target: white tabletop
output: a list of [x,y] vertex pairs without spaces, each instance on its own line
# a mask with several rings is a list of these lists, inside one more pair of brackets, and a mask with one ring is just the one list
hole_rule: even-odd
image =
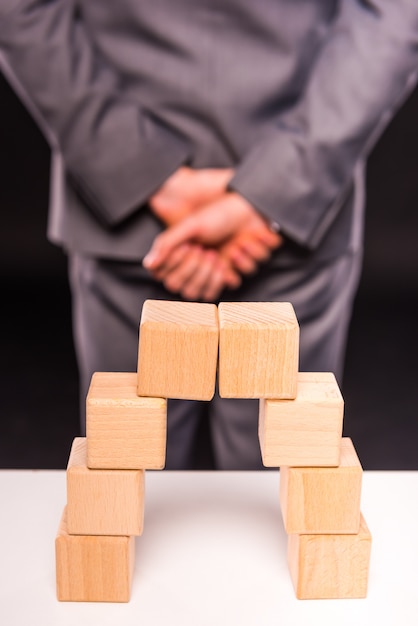
[[9,626],[102,626],[119,624],[125,626],[291,626],[295,625],[414,626],[418,623],[418,472],[364,472],[362,510],[373,536],[368,598],[360,600],[296,600],[286,561],[286,538],[278,502],[279,473],[275,471],[259,472],[148,472],[146,479],[145,529],[142,537],[137,538],[137,553],[131,600],[126,604],[92,603],[61,603],[56,600],[54,542],[59,521],[66,498],[65,471],[14,471],[2,470],[0,474],[0,623]]

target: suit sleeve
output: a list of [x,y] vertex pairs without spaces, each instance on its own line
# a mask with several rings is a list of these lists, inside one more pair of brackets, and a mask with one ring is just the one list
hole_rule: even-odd
[[354,167],[359,160],[366,157],[384,128],[415,83],[418,66],[418,0],[341,0],[339,13],[314,65],[302,99],[294,109],[282,116],[266,138],[252,148],[238,167],[230,187],[243,195],[261,212],[279,225],[284,234],[304,247],[316,249],[336,215],[351,183]]
[[188,158],[189,147],[183,138],[147,111],[124,99],[119,77],[97,52],[88,35],[87,29],[72,3],[59,0],[0,0],[0,47],[13,70],[56,138],[63,155],[67,171],[75,187],[99,219],[109,226],[117,225],[141,206],[155,189]]

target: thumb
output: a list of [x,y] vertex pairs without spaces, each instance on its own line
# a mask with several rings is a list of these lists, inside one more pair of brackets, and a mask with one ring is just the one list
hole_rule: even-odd
[[155,270],[164,264],[173,251],[179,246],[184,243],[192,240],[196,234],[196,220],[192,216],[182,221],[169,228],[155,238],[150,250],[143,259],[143,265],[146,269]]

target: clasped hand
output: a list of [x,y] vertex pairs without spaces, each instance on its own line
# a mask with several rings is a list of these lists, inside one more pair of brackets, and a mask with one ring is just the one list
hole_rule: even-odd
[[187,300],[215,301],[225,288],[235,289],[241,284],[242,276],[255,272],[260,264],[269,258],[273,250],[282,245],[282,237],[273,231],[259,213],[238,193],[226,191],[234,170],[221,168],[194,170],[188,167],[180,167],[149,200],[150,209],[168,227],[154,241],[150,250],[143,261],[144,267],[171,292],[178,293]]

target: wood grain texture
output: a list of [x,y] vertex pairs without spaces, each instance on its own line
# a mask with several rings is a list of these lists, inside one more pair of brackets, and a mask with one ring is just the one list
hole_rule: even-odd
[[295,398],[297,391],[297,378],[299,354],[299,327],[293,307],[290,303],[282,302],[220,302],[219,307],[220,341],[219,348],[219,392],[222,398]]
[[312,373],[300,372],[297,376],[297,397],[293,400],[260,399],[259,425],[259,439],[263,462],[266,467],[278,467],[283,465],[296,466],[338,466],[340,461],[340,447],[343,425],[344,402],[334,375],[330,373]]
[[135,558],[135,537],[122,537],[69,535],[67,530],[66,517],[66,510],[64,510],[57,536],[55,542],[56,566],[56,580],[57,598],[61,601],[88,602],[128,602],[130,598]]
[[363,516],[361,516],[361,523],[358,535],[303,535],[291,534],[288,538],[288,561],[290,573],[295,590],[298,599],[336,599],[365,598],[367,593],[372,537]]
[[360,518],[360,505],[363,470],[351,440],[347,438],[341,438],[341,457],[340,466],[336,468],[323,468],[315,467],[309,468],[284,466],[280,468],[280,502],[284,524],[287,533],[310,534],[355,534],[359,532]]
[[86,408],[87,464],[90,469],[162,469],[165,463],[167,416],[167,401],[161,398],[139,397],[136,392],[137,380],[137,373],[124,373],[96,372],[92,378],[87,398]]
[[144,492],[145,470],[131,470],[89,469],[87,465],[87,449],[86,438],[74,438],[66,473],[67,487],[67,530],[69,534],[90,535],[121,535],[130,536],[142,534],[144,517]]
[[140,324],[138,355],[138,376],[137,393],[141,396],[157,396],[168,398],[199,400],[210,400],[214,395],[218,354],[219,333],[217,308],[214,304],[148,300],[143,305]]

